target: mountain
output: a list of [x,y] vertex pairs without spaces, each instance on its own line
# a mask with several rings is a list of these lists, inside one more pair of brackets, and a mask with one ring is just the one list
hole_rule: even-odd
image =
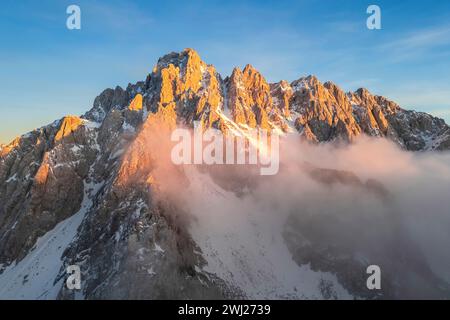
[[[230,199],[237,199],[236,190],[225,187],[207,177],[181,173],[165,166],[169,161],[158,142],[177,125],[192,127],[196,124],[234,134],[256,127],[276,130],[281,135],[293,135],[312,143],[351,143],[364,135],[389,139],[406,151],[438,151],[450,149],[450,128],[444,121],[427,114],[403,109],[394,102],[363,89],[347,93],[331,82],[322,83],[313,75],[290,82],[284,81],[270,84],[252,65],[234,69],[230,77],[223,78],[214,67],[203,62],[194,50],[187,49],[180,53],[170,53],[159,59],[153,70],[144,81],[103,91],[94,101],[92,109],[82,116],[68,116],[17,138],[11,144],[0,146],[0,297],[52,299],[94,298],[180,298],[191,299],[235,297],[262,298],[300,298],[396,297],[393,280],[380,295],[366,294],[343,270],[347,267],[360,268],[361,264],[347,260],[325,261],[326,252],[310,270],[305,265],[312,264],[298,248],[309,242],[291,230],[284,235],[293,241],[287,248],[272,248],[279,256],[266,255],[267,263],[252,259],[253,249],[238,245],[222,248],[219,234],[216,238],[200,231],[194,234],[187,209],[172,200],[172,195],[164,196],[164,187],[175,176],[177,185],[195,178],[207,190],[205,197],[212,199],[219,194]],[[387,192],[377,181],[364,181],[350,173],[307,166],[306,173],[319,183],[350,185],[384,197]],[[81,266],[83,278],[83,290],[71,291],[64,287],[65,267],[73,264]],[[285,282],[279,281],[281,271],[269,266],[276,259],[290,260],[286,273],[303,279],[294,290]],[[447,289],[433,285],[439,281],[426,266],[419,265],[416,271],[419,277],[432,277],[429,292],[438,297],[448,294]],[[241,264],[226,264],[240,255],[245,262]],[[274,245],[261,239],[260,250]],[[318,253],[314,246],[309,246],[310,256]],[[247,268],[257,273],[251,277],[243,271]],[[258,289],[251,280],[267,284]]]

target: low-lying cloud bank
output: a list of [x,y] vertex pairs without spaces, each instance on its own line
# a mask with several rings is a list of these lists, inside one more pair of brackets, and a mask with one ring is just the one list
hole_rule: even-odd
[[[352,144],[338,146],[331,144],[313,145],[301,142],[295,135],[280,140],[280,171],[275,176],[259,176],[257,167],[235,165],[195,166],[167,166],[168,156],[154,173],[160,184],[160,196],[166,197],[196,218],[189,228],[206,260],[205,272],[215,273],[249,297],[270,298],[308,297],[313,298],[348,298],[352,296],[367,298],[450,298],[450,195],[450,153],[418,153],[406,152],[385,139],[361,138]],[[365,273],[367,265],[380,265],[382,273],[382,290],[377,292],[367,290],[365,281],[369,275]],[[184,173],[180,181],[180,170]]]

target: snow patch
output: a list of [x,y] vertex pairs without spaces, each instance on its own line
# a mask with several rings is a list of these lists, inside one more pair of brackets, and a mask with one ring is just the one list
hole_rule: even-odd
[[7,182],[5,183],[9,183],[13,181],[17,181],[17,175],[16,173],[5,181]]
[[154,244],[155,246],[154,251],[155,251],[163,253],[166,251],[164,250],[156,243]]
[[84,217],[86,208],[82,208],[78,213],[56,225],[54,229],[48,232],[42,237],[38,239],[34,247],[27,256],[18,263],[8,266],[0,276],[0,299],[56,299],[58,293],[62,286],[62,281],[56,282],[55,281],[62,265],[61,257],[64,251],[72,241]]
[[135,128],[131,125],[126,122],[126,121],[124,121],[122,127],[124,131],[128,132],[135,133]]
[[[84,197],[79,211],[65,220],[59,223],[51,230],[37,240],[34,246],[27,255],[19,263],[15,262],[7,267],[0,275],[0,299],[52,300],[56,298],[63,284],[63,279],[55,281],[63,265],[62,256],[65,250],[77,235],[77,231],[83,220],[87,211],[92,205],[92,199],[104,183],[84,182]],[[80,292],[77,292],[77,297],[82,298]]]
[[[191,199],[198,199],[189,204],[191,212],[198,218],[190,228],[191,235],[202,251],[202,255],[207,263],[201,270],[207,274],[214,274],[232,287],[241,290],[248,299],[295,299],[299,298],[316,299],[324,299],[321,289],[324,283],[332,284],[332,288],[338,299],[351,299],[352,297],[339,283],[335,275],[324,272],[313,272],[308,265],[299,266],[293,259],[282,236],[282,231],[285,221],[276,215],[263,219],[255,209],[251,199],[241,199],[217,186],[208,175],[195,172],[186,170],[191,182],[189,191],[196,195]],[[234,203],[240,208],[229,208]],[[250,208],[245,213],[242,208]]]

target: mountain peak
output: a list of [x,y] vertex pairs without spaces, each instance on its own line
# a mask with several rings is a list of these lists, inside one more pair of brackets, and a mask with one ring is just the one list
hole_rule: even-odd
[[354,92],[361,97],[364,97],[373,96],[371,92],[366,88],[362,87],[359,88]]
[[250,64],[246,64],[243,70],[243,73],[260,73]]
[[180,52],[172,52],[165,55],[159,58],[156,66],[153,71],[155,73],[162,69],[166,68],[171,64],[177,67],[183,68],[189,65],[196,65],[194,64],[202,65],[206,65],[201,59],[199,55],[195,49],[187,48]]

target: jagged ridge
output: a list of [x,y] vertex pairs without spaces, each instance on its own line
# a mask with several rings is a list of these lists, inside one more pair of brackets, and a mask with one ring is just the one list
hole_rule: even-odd
[[[82,212],[86,218],[79,232],[79,239],[65,252],[66,263],[88,263],[96,276],[91,279],[85,292],[88,297],[107,297],[109,291],[99,286],[108,279],[126,282],[118,270],[129,262],[121,260],[128,248],[145,243],[145,247],[164,244],[170,256],[168,260],[161,260],[157,266],[162,270],[174,264],[183,266],[183,271],[171,279],[174,285],[157,283],[151,288],[160,288],[157,296],[148,288],[146,297],[192,297],[190,293],[201,284],[194,279],[185,279],[184,274],[195,274],[194,265],[202,265],[202,260],[179,220],[167,215],[167,208],[161,208],[147,193],[155,185],[151,155],[145,154],[154,123],[162,123],[171,129],[178,123],[192,126],[199,121],[205,128],[212,127],[232,132],[258,127],[277,130],[281,134],[298,133],[300,137],[312,142],[351,141],[363,134],[390,139],[406,150],[446,150],[450,148],[450,130],[444,121],[424,113],[404,110],[394,102],[363,89],[347,94],[331,82],[322,83],[314,76],[304,77],[290,83],[282,81],[270,85],[253,66],[248,65],[242,70],[235,68],[230,77],[223,79],[213,66],[203,62],[194,50],[187,49],[180,53],[171,53],[159,59],[151,74],[143,81],[121,88],[107,89],[96,98],[92,109],[81,117],[69,116],[27,134],[0,148],[0,270],[21,261],[35,244],[37,240],[62,221]],[[198,297],[223,297],[227,292],[213,288],[201,292]],[[130,292],[116,292],[117,296],[132,296],[140,293]],[[178,292],[169,291],[181,283],[187,288]],[[126,182],[134,176],[132,188]],[[66,292],[60,292],[61,297],[71,296]],[[102,268],[107,263],[112,268]],[[214,281],[202,278],[203,282]]]

